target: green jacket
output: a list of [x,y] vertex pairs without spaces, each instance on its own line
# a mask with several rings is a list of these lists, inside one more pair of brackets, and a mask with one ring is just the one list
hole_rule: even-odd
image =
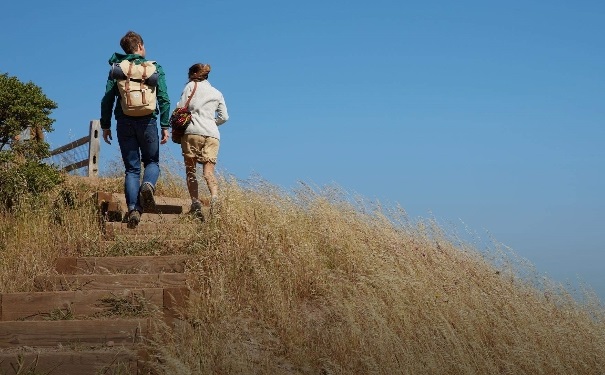
[[[108,77],[106,85],[105,93],[101,101],[101,114],[100,123],[102,129],[111,129],[111,122],[112,110],[116,119],[121,117],[132,118],[132,116],[125,116],[120,104],[119,92],[116,80]],[[170,113],[170,104],[164,71],[160,64],[155,63],[156,68],[158,75],[158,84],[156,90],[158,108],[151,116],[156,119],[160,113],[160,124],[161,128],[166,129],[170,127],[169,123]],[[114,53],[109,60],[109,65],[115,63],[119,63],[124,60],[133,61],[137,64],[148,60],[137,54],[126,54]],[[117,97],[118,104],[114,106]]]

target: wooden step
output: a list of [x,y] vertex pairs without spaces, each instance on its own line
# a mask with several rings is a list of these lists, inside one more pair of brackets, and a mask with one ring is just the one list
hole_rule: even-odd
[[[134,314],[163,309],[164,305],[164,299],[169,297],[164,297],[164,289],[159,288],[151,289],[129,290],[92,290],[45,292],[14,293],[0,294],[0,321],[23,320],[61,320],[82,319],[120,313],[120,309]],[[180,294],[178,302],[183,303],[183,298]]]
[[[150,213],[142,213],[140,220],[140,224],[152,223],[161,225],[170,224],[176,224],[186,219],[187,213],[179,214],[172,214]],[[113,222],[126,224],[126,218],[124,217],[120,220],[112,220],[106,221],[103,223]],[[132,231],[136,230],[136,228],[131,230]]]
[[126,273],[181,273],[185,271],[186,262],[190,259],[190,256],[182,255],[171,255],[167,256],[129,256],[107,257],[65,257],[57,259],[55,267],[56,271],[61,274],[103,274]]
[[0,322],[0,348],[15,348],[24,346],[33,347],[62,347],[66,346],[77,349],[92,345],[108,346],[119,345],[132,346],[140,342],[142,338],[148,336],[150,319],[105,319],[103,320],[69,320],[47,321],[14,321]]
[[[124,194],[113,193],[109,192],[97,192],[95,195],[95,199],[102,213],[106,216],[110,216],[110,213],[115,212],[119,212],[123,214],[127,213],[127,207]],[[191,199],[174,198],[170,197],[156,196],[154,198],[156,205],[156,209],[146,213],[165,214],[180,214],[188,211],[191,203]],[[203,199],[202,203],[209,205],[208,199]]]
[[107,240],[99,242],[99,251],[103,254],[109,254],[117,256],[125,252],[129,255],[143,256],[147,254],[165,254],[161,256],[167,256],[182,252],[185,246],[189,243],[190,239],[172,239],[168,240],[164,239],[157,239],[151,238],[143,241],[141,240],[134,240],[127,238],[121,238],[118,240]]
[[104,231],[101,237],[101,241],[105,241],[148,242],[172,241],[177,240],[182,241],[192,238],[199,230],[198,225],[206,219],[192,219],[188,221],[177,221],[175,220],[162,223],[141,222],[135,229],[128,228],[126,223],[110,222],[106,222]]
[[[192,201],[188,198],[182,198],[168,197],[155,195],[154,198],[156,206],[171,206],[177,207],[179,206],[188,208]],[[102,192],[100,191],[95,194],[96,196],[96,200],[98,204],[105,202],[116,202],[121,204],[125,206],[126,202],[124,194],[122,193]],[[209,205],[209,198],[205,197],[200,199],[203,205]]]
[[38,291],[56,291],[87,290],[100,289],[105,290],[128,289],[165,288],[176,288],[186,286],[186,275],[182,273],[157,273],[153,274],[130,274],[98,275],[94,274],[88,275],[62,275],[40,276],[35,277],[34,283]]
[[80,375],[119,374],[140,374],[141,365],[137,359],[137,352],[118,348],[92,351],[46,351],[26,352],[22,351],[5,353],[0,353],[0,374],[47,374]]
[[170,223],[176,223],[180,221],[182,215],[172,214],[150,213],[142,213],[140,223],[144,224],[147,223],[163,224]]
[[159,236],[173,237],[176,235],[182,235],[191,233],[193,225],[186,225],[189,224],[194,224],[199,223],[192,218],[188,222],[184,216],[183,221],[169,221],[165,223],[141,222],[135,229],[128,228],[127,223],[119,222],[106,222],[104,226],[104,235],[108,240],[109,238],[124,235],[133,235],[133,234],[143,237],[152,236],[161,237]]
[[[38,292],[0,294],[0,374],[18,369],[19,373],[55,373],[80,375],[105,373],[138,374],[148,373],[138,349],[143,338],[148,336],[152,321],[162,319],[170,325],[177,319],[185,319],[190,292],[185,272],[189,256],[182,255],[150,256],[145,254],[171,254],[185,245],[199,222],[184,213],[189,209],[189,200],[160,197],[156,196],[156,211],[143,214],[138,228],[130,229],[121,222],[125,209],[124,195],[99,192],[95,198],[100,209],[104,231],[100,246],[112,254],[129,254],[124,256],[93,257],[83,258],[69,257],[57,259],[56,265],[57,275],[37,276],[34,280]],[[108,217],[112,211],[114,215],[113,220]]]

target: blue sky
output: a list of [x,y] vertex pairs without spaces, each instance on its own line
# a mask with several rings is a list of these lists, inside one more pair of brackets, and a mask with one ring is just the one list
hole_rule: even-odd
[[[223,126],[219,170],[242,179],[255,175],[290,190],[300,181],[319,186],[334,184],[387,206],[401,205],[412,219],[434,217],[442,223],[463,223],[482,236],[490,236],[533,264],[538,272],[565,284],[587,283],[605,300],[605,214],[605,121],[605,76],[603,66],[605,59],[605,2],[594,0],[431,1],[310,1],[295,3],[280,1],[181,1],[174,3],[151,1],[130,4],[57,0],[5,3],[0,14],[0,71],[37,84],[60,107],[53,112],[55,131],[46,137],[53,148],[87,134],[89,121],[98,118],[111,53],[120,52],[119,39],[128,29],[142,33],[149,59],[157,60],[166,71],[170,97],[174,107],[185,83],[188,66],[200,61],[213,65],[210,82],[224,93],[232,120]],[[117,141],[110,146],[102,144],[101,162],[117,158]],[[181,158],[177,145],[165,145],[161,152]]]

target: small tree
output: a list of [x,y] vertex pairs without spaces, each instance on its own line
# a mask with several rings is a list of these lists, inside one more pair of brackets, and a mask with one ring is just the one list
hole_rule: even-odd
[[[55,120],[49,117],[53,109],[57,109],[57,104],[45,96],[40,87],[31,82],[23,83],[16,78],[5,73],[0,75],[0,151],[15,142],[17,136],[29,127],[35,128],[41,131],[49,132],[53,130],[52,125]],[[37,155],[42,158],[49,155]]]
[[[49,145],[44,140],[42,135],[44,131],[49,132],[53,130],[52,125],[55,120],[49,117],[53,109],[57,108],[56,103],[45,96],[40,87],[31,82],[23,83],[16,78],[5,73],[0,75],[0,207],[11,208],[23,201],[28,195],[36,195],[53,188],[61,181],[61,174],[56,168],[42,163],[42,159],[49,157]],[[26,140],[20,140],[18,136],[29,128],[33,129],[36,136]],[[7,150],[3,150],[7,146],[11,147]]]

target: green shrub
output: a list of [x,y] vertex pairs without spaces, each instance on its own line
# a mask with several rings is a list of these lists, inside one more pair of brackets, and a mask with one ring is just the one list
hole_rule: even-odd
[[35,159],[18,160],[19,158],[11,151],[1,151],[0,158],[0,207],[4,209],[12,210],[25,203],[35,204],[44,193],[52,189],[63,181],[63,174],[53,166],[45,164]]
[[[3,73],[0,77],[0,209],[14,209],[27,202],[35,204],[40,201],[44,193],[52,189],[63,181],[61,173],[54,167],[43,163],[42,160],[50,155],[48,143],[44,141],[43,132],[49,132],[53,130],[52,125],[55,120],[50,117],[51,111],[57,107],[56,103],[46,97],[41,88],[32,82],[23,83],[16,77]],[[21,134],[29,129],[31,138],[22,138]]]

